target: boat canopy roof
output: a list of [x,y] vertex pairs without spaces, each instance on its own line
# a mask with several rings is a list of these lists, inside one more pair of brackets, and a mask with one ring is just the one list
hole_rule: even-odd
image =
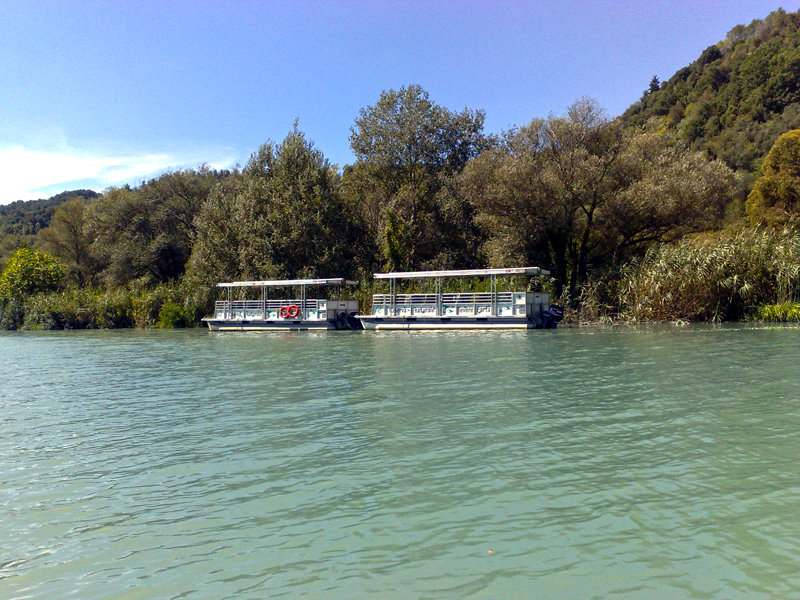
[[218,283],[216,287],[278,287],[301,286],[307,286],[311,285],[316,286],[339,285],[357,285],[358,281],[347,280],[343,278],[328,278],[324,279],[303,279],[281,280],[253,281],[243,281],[222,283]]
[[500,275],[525,275],[529,276],[544,275],[549,275],[549,271],[536,267],[517,267],[513,268],[500,268],[455,270],[404,272],[378,273],[373,274],[375,279],[406,279],[429,278],[452,277],[470,277]]

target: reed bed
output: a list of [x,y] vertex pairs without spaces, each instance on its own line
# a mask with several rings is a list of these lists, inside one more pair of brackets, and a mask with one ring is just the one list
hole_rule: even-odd
[[686,238],[676,243],[653,248],[641,259],[623,267],[619,290],[621,318],[635,321],[724,321],[745,319],[758,315],[760,306],[798,301],[800,294],[800,237],[797,225],[792,224],[780,230],[760,228],[721,232],[712,236]]

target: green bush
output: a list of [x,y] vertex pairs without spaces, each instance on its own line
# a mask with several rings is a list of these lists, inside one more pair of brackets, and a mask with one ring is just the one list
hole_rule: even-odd
[[197,325],[205,313],[207,301],[205,293],[185,294],[183,284],[163,284],[152,288],[132,289],[122,288],[109,289],[87,288],[70,288],[60,291],[40,292],[21,299],[0,300],[0,329],[16,329],[22,327],[30,329],[89,329],[141,327],[184,327]]
[[180,283],[161,284],[155,287],[141,289],[132,293],[132,313],[133,327],[179,327],[196,326],[207,312],[209,302],[213,305],[210,294],[206,290],[198,289],[190,289],[186,283]]
[[158,316],[157,326],[161,328],[184,328],[192,319],[187,317],[183,307],[171,301],[166,301],[161,307]]
[[24,311],[22,301],[17,299],[5,300],[0,299],[0,329],[9,330],[15,330],[22,326],[24,319]]
[[121,328],[130,327],[132,323],[130,298],[125,290],[110,290],[70,288],[61,292],[51,293],[41,293],[26,299],[24,306],[24,327],[32,329],[80,329]]
[[800,303],[790,302],[784,302],[786,303],[765,305],[759,306],[756,318],[761,321],[776,322],[800,322]]
[[55,289],[61,285],[67,275],[67,267],[58,259],[44,252],[26,247],[21,247],[11,257],[0,275],[0,298],[10,299],[15,298],[23,298],[36,292]]

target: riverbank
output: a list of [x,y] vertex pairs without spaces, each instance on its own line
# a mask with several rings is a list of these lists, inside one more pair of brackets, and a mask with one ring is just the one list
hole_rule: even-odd
[[[701,281],[673,276],[670,283],[662,278],[658,288],[663,296],[656,296],[653,289],[641,283],[644,275],[621,282],[614,287],[586,286],[576,307],[570,306],[570,300],[565,298],[566,310],[561,326],[581,327],[599,325],[635,323],[664,323],[743,322],[755,321],[772,322],[800,322],[800,302],[751,302],[787,295],[795,279],[781,285],[779,278],[768,273],[759,280],[725,272],[727,279],[721,279],[702,295],[691,297],[690,290],[700,287]],[[0,329],[52,330],[69,329],[165,328],[202,327],[201,319],[212,313],[216,290],[212,288],[196,288],[182,281],[158,286],[107,289],[70,287],[57,291],[41,292],[19,298],[0,300]],[[375,284],[354,289],[351,295],[367,307],[377,289]],[[640,294],[619,291],[624,284],[642,290]],[[731,280],[739,281],[738,290],[729,290]]]

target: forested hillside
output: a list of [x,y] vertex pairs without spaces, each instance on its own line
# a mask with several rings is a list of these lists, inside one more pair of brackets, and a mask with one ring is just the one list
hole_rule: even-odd
[[33,235],[48,225],[56,208],[69,199],[79,196],[89,199],[100,196],[96,191],[82,189],[82,190],[65,191],[47,199],[28,201],[16,201],[6,205],[0,205],[0,232],[20,236]]
[[762,20],[734,27],[724,40],[705,49],[692,64],[681,69],[664,82],[654,79],[640,100],[631,106],[621,117],[626,126],[642,125],[654,116],[691,147],[708,152],[710,156],[719,158],[732,168],[751,173],[759,168],[760,162],[780,135],[789,130],[800,128],[800,13],[788,13],[780,8]]
[[110,188],[101,195],[83,190],[32,203],[15,203],[0,210],[0,327],[111,327],[196,324],[210,308],[218,281],[342,276],[362,281],[357,297],[367,304],[375,287],[370,275],[377,270],[414,270],[501,266],[543,266],[551,275],[539,284],[567,307],[572,322],[607,320],[733,320],[769,314],[769,318],[800,318],[800,16],[778,10],[762,21],[735,27],[726,38],[662,84],[655,77],[645,95],[619,118],[612,118],[591,98],[579,98],[564,114],[532,119],[528,124],[500,133],[484,132],[484,111],[467,108],[457,112],[436,103],[419,84],[382,91],[376,102],[355,114],[349,142],[356,160],[339,172],[295,123],[281,142],[269,140],[254,152],[245,167],[228,172],[202,167],[164,173],[136,187]]

